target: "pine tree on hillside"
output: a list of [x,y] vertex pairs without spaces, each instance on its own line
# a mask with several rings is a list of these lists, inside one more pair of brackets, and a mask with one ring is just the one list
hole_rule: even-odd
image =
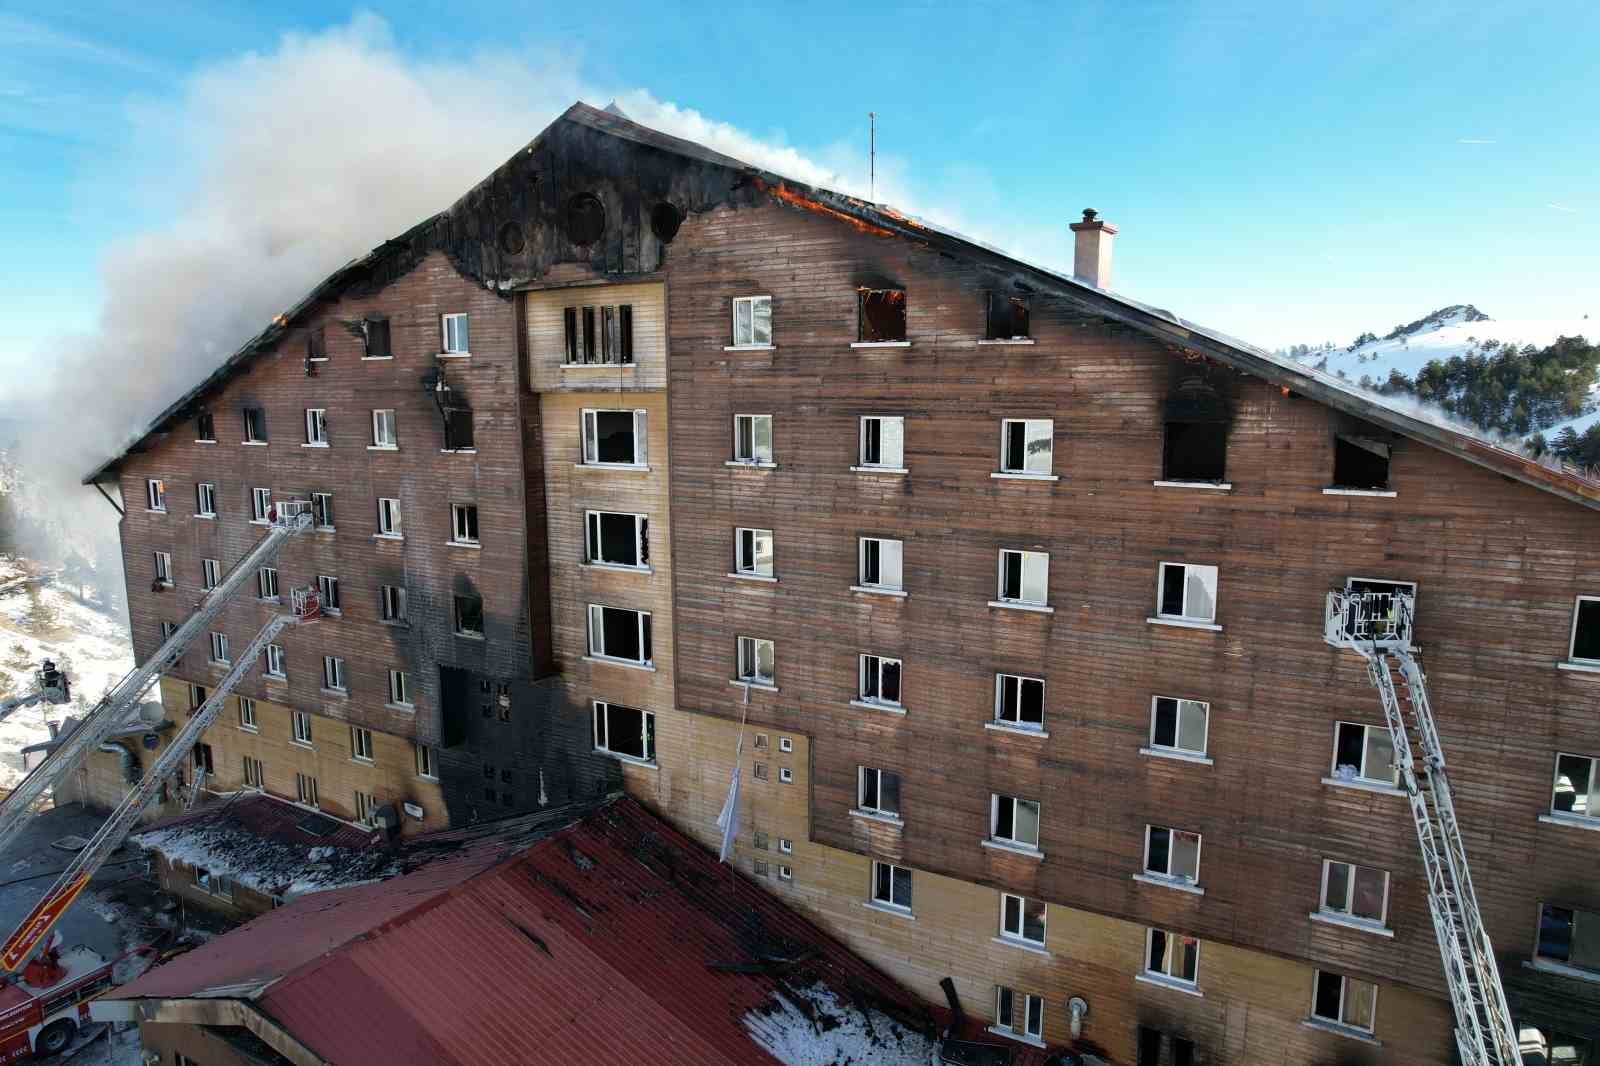
[[1551,449],[1555,455],[1564,460],[1570,462],[1576,461],[1580,446],[1580,438],[1576,431],[1570,426],[1565,426],[1551,444]]

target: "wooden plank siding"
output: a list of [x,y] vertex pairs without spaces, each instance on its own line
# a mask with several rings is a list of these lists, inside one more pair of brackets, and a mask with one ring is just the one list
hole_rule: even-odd
[[[1350,973],[1437,997],[1444,991],[1412,829],[1403,798],[1327,786],[1335,721],[1383,722],[1359,656],[1326,646],[1321,631],[1324,593],[1353,575],[1420,582],[1417,629],[1485,917],[1508,971],[1529,954],[1538,901],[1554,894],[1593,908],[1600,859],[1580,830],[1543,826],[1555,750],[1600,752],[1600,727],[1591,710],[1599,679],[1555,670],[1566,649],[1574,594],[1600,590],[1600,565],[1586,549],[1596,520],[1585,510],[1408,440],[1396,443],[1389,498],[1330,496],[1333,432],[1352,426],[1346,417],[1224,368],[1189,361],[1128,329],[1085,314],[1063,299],[1032,300],[1033,346],[981,346],[986,276],[936,252],[862,233],[809,213],[776,206],[698,214],[680,232],[667,267],[678,707],[731,719],[744,712],[731,678],[738,634],[776,640],[778,693],[752,693],[751,723],[815,736],[811,831],[819,844],[887,857],[967,883],[1007,887],[1090,913],[1198,934],[1204,941]],[[1228,492],[1160,488],[1163,405],[1175,382],[1204,373],[1228,400]],[[1391,870],[1390,940],[1312,923],[1324,857]],[[1159,561],[1218,565],[1220,633],[1151,625]],[[1142,757],[1154,693],[1209,700],[1211,767]],[[1137,883],[1147,823],[1202,832],[1201,896]],[[1056,483],[994,480],[1001,417],[1054,418]],[[996,670],[1046,677],[1047,739],[988,731]],[[1043,808],[1042,863],[983,849],[992,792],[1038,799]],[[1051,615],[991,609],[1002,548],[1048,551]],[[854,350],[857,286],[907,289],[910,348]],[[888,840],[849,815],[861,764],[901,772],[906,826]],[[857,419],[873,414],[905,417],[908,476],[856,475]],[[903,539],[907,598],[852,593],[859,535]],[[858,654],[903,657],[905,717],[852,708]],[[774,528],[778,583],[755,588],[725,578],[733,527]],[[729,298],[757,291],[773,295],[773,352],[726,353]],[[777,470],[726,469],[733,413],[772,412]]]

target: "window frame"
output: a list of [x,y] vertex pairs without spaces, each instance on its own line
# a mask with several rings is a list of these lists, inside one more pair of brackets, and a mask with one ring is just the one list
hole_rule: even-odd
[[[1333,744],[1330,759],[1329,779],[1340,784],[1361,784],[1395,788],[1399,787],[1400,766],[1387,725],[1374,725],[1361,722],[1339,719],[1334,722]],[[1362,760],[1355,777],[1348,780],[1339,775],[1340,731],[1345,726],[1357,727],[1363,730],[1362,741]],[[1381,737],[1388,741],[1396,762],[1391,764],[1392,776],[1387,779],[1368,777],[1365,771],[1370,754],[1370,735],[1376,729]]]
[[[483,596],[461,595],[452,595],[452,616],[453,632],[455,636],[471,639],[485,639],[486,615]],[[463,605],[476,602],[478,629],[467,628],[467,620],[462,609]]]
[[[1152,694],[1148,743],[1151,750],[1160,753],[1209,758],[1210,702],[1188,698]],[[1198,707],[1202,716],[1201,746],[1198,750],[1181,746],[1180,742],[1184,734],[1182,723],[1186,706]],[[1173,745],[1162,744],[1157,738],[1160,704],[1165,699],[1174,703]]]
[[[1048,934],[1048,903],[1043,900],[1031,900],[1027,897],[1019,894],[1000,891],[1000,938],[1026,946],[1041,948],[1046,946]],[[1041,909],[1039,922],[1040,926],[1040,935],[1037,939],[1027,936],[1028,920],[1028,906],[1030,902],[1037,903]],[[1017,926],[1015,932],[1009,927],[1008,902],[1016,900]]]
[[[864,591],[905,593],[904,576],[905,556],[904,541],[896,538],[869,536],[858,536],[858,556],[857,587]],[[878,581],[868,580],[870,545],[876,545]],[[894,561],[894,569],[899,581],[892,584],[885,582],[886,559],[892,555]],[[886,550],[889,545],[893,546],[893,552]]]
[[208,410],[197,411],[195,423],[196,443],[202,443],[213,444],[217,443],[214,414]]
[[[1049,607],[1050,552],[1044,551],[998,548],[996,602],[1003,605],[1017,605],[1027,607]],[[1029,583],[1028,576],[1030,559],[1043,559],[1043,573],[1041,581],[1045,597],[1041,600],[1028,599],[1023,595]],[[1017,596],[1006,596],[1007,564],[1007,555],[1021,555],[1018,572]]]
[[406,597],[406,587],[385,584],[380,586],[380,621],[392,624],[404,624],[408,623]]
[[251,488],[251,523],[266,524],[272,511],[272,491],[270,487],[258,487]]
[[309,747],[314,746],[314,728],[313,717],[309,712],[298,710],[291,710],[291,742]]
[[[1319,892],[1318,913],[1348,923],[1357,923],[1375,929],[1387,929],[1388,906],[1392,879],[1390,871],[1375,867],[1365,866],[1349,861],[1324,858],[1322,862],[1321,881]],[[1356,892],[1356,873],[1359,869],[1379,872],[1384,877],[1379,917],[1375,919],[1356,914],[1353,909]],[[1344,910],[1330,908],[1328,895],[1331,878],[1331,868],[1336,865],[1347,867]]]
[[1600,668],[1600,658],[1588,658],[1578,657],[1575,653],[1582,607],[1585,602],[1592,602],[1600,604],[1600,596],[1579,594],[1575,596],[1573,614],[1569,635],[1568,653],[1567,662]]
[[[741,576],[750,577],[775,578],[775,538],[773,530],[750,527],[735,527],[735,573]],[[769,547],[764,570],[760,569],[760,559],[759,544],[763,534]],[[746,555],[746,545],[747,535],[750,543],[748,557]]]
[[[1144,840],[1144,855],[1142,863],[1142,872],[1145,877],[1165,883],[1194,888],[1200,887],[1199,876],[1203,854],[1203,833],[1147,822]],[[1175,833],[1193,837],[1195,841],[1194,856],[1194,870],[1192,875],[1174,874],[1172,870],[1175,851],[1172,840]],[[1167,833],[1167,858],[1165,871],[1153,869],[1151,865],[1152,837],[1157,830]]]
[[[1054,453],[1054,419],[1018,418],[1002,418],[998,472],[1015,477],[1047,479],[1054,477],[1053,463]],[[1031,470],[1027,465],[1029,454],[1030,428],[1039,425],[1046,426],[1045,439],[1050,443],[1043,470]],[[1024,459],[1022,467],[1012,467],[1009,462],[1010,443],[1009,436],[1013,426],[1022,426]]]
[[[1169,929],[1151,926],[1146,928],[1143,975],[1160,983],[1170,984],[1189,989],[1197,989],[1201,944],[1200,937],[1186,935]],[[1157,968],[1154,964],[1155,936],[1161,934],[1165,941],[1162,968]],[[1186,940],[1193,943],[1193,977],[1182,976],[1186,958]],[[1168,964],[1179,970],[1175,973],[1167,969]]]
[[[762,467],[775,467],[774,417],[770,414],[734,413],[733,418],[733,456],[731,461],[735,464]],[[762,457],[757,428],[764,419],[767,432],[766,456]],[[742,429],[747,424],[749,428],[749,446],[747,450]]]
[[[911,868],[874,859],[871,864],[869,891],[869,901],[874,905],[908,915],[913,913],[914,893],[914,880]],[[904,872],[905,902],[900,902],[898,890],[901,885],[895,874]],[[887,899],[880,895],[880,875],[887,871]]]
[[[1040,733],[1044,733],[1046,679],[996,670],[995,677],[993,714],[991,722],[1009,729]],[[1030,682],[1039,685],[1039,723],[1029,723],[1022,719],[1023,696],[1023,684]],[[1016,705],[1017,713],[1015,719],[1004,718],[1005,702],[1005,689],[1007,681],[1017,681]]]
[[281,602],[279,575],[276,567],[263,566],[258,569],[258,600],[275,603]]
[[261,791],[265,791],[265,777],[263,760],[251,754],[243,754],[242,759],[242,773],[241,780],[246,787]]
[[[898,710],[905,710],[904,694],[905,676],[903,659],[871,653],[859,653],[856,702]],[[891,665],[896,670],[895,683],[898,698],[888,699],[883,695],[885,672]],[[877,691],[877,695],[868,695],[869,680]]]
[[243,406],[241,410],[243,425],[242,443],[257,445],[269,443],[265,411],[263,407],[253,406]]
[[320,609],[323,614],[338,616],[342,615],[342,598],[340,592],[340,581],[336,576],[325,574],[319,574],[316,578]]
[[171,553],[164,551],[153,551],[154,578],[165,587],[174,587],[175,583]]
[[[867,471],[899,473],[908,472],[906,450],[905,415],[861,415],[858,420],[857,470]],[[891,423],[898,425],[898,462],[892,463],[885,461],[884,426]],[[873,443],[869,439],[869,423],[879,423],[876,445],[878,456],[876,461],[869,461],[869,445]]]
[[209,634],[209,662],[214,665],[230,665],[231,661],[228,656],[228,638],[226,634],[211,630]]
[[156,513],[167,513],[165,484],[164,479],[156,478],[147,478],[147,510]]
[[346,663],[343,656],[323,655],[323,691],[343,694],[348,694],[348,680],[346,676]]
[[[752,294],[752,295],[732,297],[730,303],[730,349],[765,350],[775,347],[772,338],[773,325],[772,306],[772,296],[768,294]],[[750,331],[748,340],[740,340],[739,310],[742,303],[749,308],[748,319]],[[757,319],[756,308],[763,300],[766,308],[766,340],[760,340],[756,324]]]
[[455,312],[440,314],[440,355],[463,357],[470,355],[470,312]]
[[[264,661],[263,668],[264,677],[280,680],[285,680],[287,676],[285,666],[285,651],[282,645],[275,643],[269,643],[263,650]],[[276,660],[276,669],[274,669],[274,660]]]
[[428,780],[438,781],[437,773],[434,767],[435,757],[432,746],[413,741],[414,764],[416,771],[416,776]]
[[[1020,992],[1011,987],[997,984],[995,999],[995,1021],[990,1031],[1031,1043],[1042,1043],[1042,1033],[1044,1009],[1044,998],[1032,993]],[[1021,997],[1024,1015],[1024,1027],[1019,1031],[1014,1024],[1016,1001]],[[1038,1031],[1034,1032],[1034,1020],[1036,1014],[1038,1019]]]
[[195,517],[204,518],[213,518],[217,517],[216,504],[216,484],[212,482],[196,482],[196,491],[197,509]]
[[327,447],[329,443],[327,432],[326,408],[304,408],[306,439],[305,444],[309,447]]
[[[856,810],[865,814],[898,822],[904,820],[900,802],[903,797],[903,778],[899,772],[878,767],[858,765]],[[897,804],[894,808],[884,806],[884,774],[893,778]],[[870,791],[874,802],[869,803],[869,774],[871,782]]]
[[[581,466],[602,468],[644,470],[648,469],[647,429],[648,425],[648,411],[643,408],[583,408],[580,413]],[[632,418],[632,459],[626,462],[600,461],[600,440],[598,428],[598,417],[603,414],[630,414]]]
[[313,775],[297,771],[296,776],[296,804],[320,811],[320,799],[317,778]]
[[[606,700],[594,699],[591,703],[591,735],[595,751],[625,761],[648,766],[656,766],[656,748],[655,713]],[[615,733],[611,715],[613,708],[624,710],[640,715],[639,750],[645,754],[638,755],[611,747],[610,742]]]
[[[878,288],[862,287],[857,289],[857,310],[858,324],[857,337],[851,346],[891,345],[909,346],[909,309],[908,292],[903,288]],[[884,294],[899,293],[899,336],[878,336],[879,331],[873,324],[867,309],[867,302],[874,297],[884,298],[888,303],[896,302]]]
[[388,672],[389,686],[389,705],[410,709],[415,707],[410,689],[408,672],[391,668]]
[[[1013,343],[1033,340],[1031,329],[1031,306],[1027,296],[1014,296],[991,290],[986,293],[984,340],[992,342]],[[1006,305],[1008,313],[1005,317],[1015,326],[1017,317],[1016,306],[1021,305],[1021,314],[1028,332],[1021,334],[1012,333],[1002,336],[997,333],[996,327],[1000,317],[996,313],[996,304],[1003,301]]]
[[[1589,909],[1577,905],[1541,898],[1539,902],[1538,919],[1531,953],[1532,965],[1538,968],[1557,971],[1587,979],[1600,979],[1600,951],[1596,951],[1596,957],[1592,965],[1572,961],[1572,945],[1577,942],[1577,931],[1581,918],[1587,917],[1600,925],[1600,909]],[[1571,912],[1571,932],[1569,936],[1567,957],[1563,958],[1543,953],[1545,913],[1548,909]]]
[[[598,509],[587,509],[584,513],[584,565],[644,572],[651,570],[648,545],[648,514],[623,511],[609,511]],[[632,564],[616,562],[603,558],[605,541],[605,521],[607,517],[632,519],[634,534],[634,553],[636,562]]]
[[374,741],[371,729],[353,724],[349,726],[350,738],[351,760],[370,765],[375,763],[374,754]]
[[202,590],[207,592],[215,590],[220,583],[221,569],[219,559],[202,558]]
[[378,513],[377,537],[396,540],[403,539],[403,516],[400,499],[396,497],[380,497],[376,498]]
[[372,431],[372,436],[369,446],[369,450],[399,450],[397,409],[372,409],[370,414]]
[[[988,840],[1002,846],[1032,852],[1042,852],[1042,802],[1035,800],[1030,800],[1010,794],[991,793],[991,804]],[[1018,826],[1017,807],[1020,803],[1033,806],[1037,837],[1032,843],[1016,836]],[[1012,835],[1008,837],[999,835],[1000,811],[1003,802],[1009,802],[1012,807],[1011,813]]]
[[335,531],[333,503],[334,494],[330,492],[311,492],[310,497],[313,511],[314,527],[317,531],[324,531],[331,532]]
[[259,722],[256,714],[254,697],[238,696],[238,708],[239,728],[248,732],[259,733]]
[[[1216,612],[1219,602],[1218,590],[1220,579],[1220,569],[1218,565],[1177,562],[1163,560],[1158,562],[1155,617],[1162,621],[1209,625],[1216,625]],[[1211,610],[1208,616],[1190,614],[1190,591],[1189,570],[1210,571]],[[1184,573],[1181,609],[1183,613],[1177,614],[1167,613],[1164,609],[1164,596],[1166,572],[1169,567],[1181,569]],[[1202,577],[1202,587],[1206,583]]]
[[[1345,1020],[1345,1009],[1349,999],[1349,982],[1353,979],[1345,974],[1314,967],[1310,1015],[1316,1021],[1366,1035],[1375,1033],[1377,982],[1359,982],[1370,987],[1371,993],[1368,1005],[1368,1012],[1373,1024],[1365,1026]],[[1317,1012],[1317,1004],[1319,984],[1324,975],[1338,979],[1340,986],[1338,1018],[1330,1018]]]
[[[756,687],[776,688],[776,655],[775,640],[741,635],[736,638],[736,673],[737,683],[750,685]],[[763,678],[759,673],[761,644],[769,648],[769,657],[772,668],[771,675]],[[748,658],[752,669],[749,674],[745,674],[746,650],[747,645],[750,649]]]
[[[589,657],[609,662],[639,667],[654,667],[653,653],[652,612],[600,603],[590,603],[586,605],[589,634],[588,649]],[[605,611],[616,611],[635,615],[635,635],[640,657],[636,659],[609,654],[605,649]]]
[[450,543],[456,545],[481,546],[478,510],[477,503],[451,503],[451,516],[452,526]]
[[[1600,823],[1600,757],[1584,755],[1580,753],[1562,751],[1558,749],[1554,756],[1552,773],[1550,815],[1558,819],[1572,819],[1587,823]],[[1583,760],[1588,763],[1585,810],[1557,810],[1556,799],[1562,778],[1561,763],[1563,759]],[[1577,795],[1575,786],[1572,794]]]

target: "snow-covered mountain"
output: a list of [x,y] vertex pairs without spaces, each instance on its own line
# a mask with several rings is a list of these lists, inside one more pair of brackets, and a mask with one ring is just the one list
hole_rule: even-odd
[[[1413,379],[1426,363],[1488,352],[1508,343],[1545,349],[1561,336],[1576,336],[1600,342],[1600,315],[1593,319],[1582,314],[1567,318],[1545,319],[1494,319],[1470,304],[1448,306],[1380,336],[1368,333],[1347,347],[1314,349],[1296,357],[1302,362],[1355,383],[1367,382],[1374,388],[1386,382],[1394,369]],[[1600,418],[1600,386],[1596,386],[1591,412],[1543,430],[1547,440],[1570,424],[1579,433]]]

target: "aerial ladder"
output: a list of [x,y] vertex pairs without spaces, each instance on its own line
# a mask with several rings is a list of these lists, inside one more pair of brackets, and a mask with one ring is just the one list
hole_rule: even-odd
[[1412,653],[1414,596],[1402,591],[1331,590],[1327,598],[1324,633],[1328,643],[1357,650],[1365,660],[1370,680],[1379,692],[1402,784],[1407,795],[1423,861],[1431,914],[1456,1021],[1455,1034],[1463,1066],[1519,1066],[1522,1061],[1516,1033],[1489,937],[1483,927],[1447,777],[1446,762],[1429,701],[1424,674]]
[[16,710],[42,702],[58,705],[68,703],[71,698],[69,679],[48,657],[42,663],[35,676],[37,691],[0,702],[0,721],[4,721]]
[[[277,504],[269,515],[270,530],[202,599],[191,614],[144,663],[122,678],[0,804],[0,852],[30,819],[36,801],[125,723],[149,686],[181,657],[187,645],[219,615],[236,592],[277,555],[286,539],[312,527],[311,508],[306,501],[288,501]],[[291,613],[273,616],[234,662],[224,679],[178,733],[146,774],[0,950],[0,969],[13,970],[20,965],[132,828],[217,715],[231,690],[254,666],[261,652],[287,626],[321,616],[316,591],[305,587],[291,592]]]

